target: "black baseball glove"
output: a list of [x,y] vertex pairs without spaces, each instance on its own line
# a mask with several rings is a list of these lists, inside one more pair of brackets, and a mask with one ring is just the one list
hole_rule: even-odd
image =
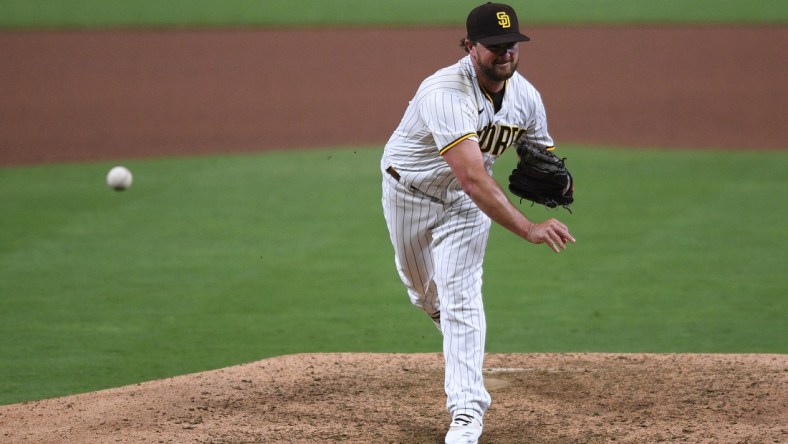
[[512,172],[509,178],[509,190],[516,196],[550,208],[555,208],[560,205],[570,211],[569,206],[573,201],[574,182],[572,176],[565,165],[565,159],[559,158],[551,152],[538,146],[530,144],[521,137],[515,144],[519,160],[516,167]]

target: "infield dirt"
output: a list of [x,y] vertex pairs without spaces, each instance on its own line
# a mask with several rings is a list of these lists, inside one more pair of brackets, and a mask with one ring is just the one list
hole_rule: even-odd
[[[442,386],[442,358],[440,354],[310,354],[279,357],[229,368],[68,397],[0,407],[0,441],[12,443],[113,442],[144,443],[311,443],[334,442],[371,443],[441,443],[448,423]],[[786,443],[788,438],[785,414],[788,408],[788,357],[781,355],[506,354],[490,354],[486,360],[485,381],[495,402],[486,415],[485,432],[480,443],[639,443],[682,442],[697,443]]]
[[[458,45],[463,28],[436,29],[274,30],[0,32],[0,165],[277,149],[346,145],[383,146],[423,77],[465,55]],[[543,93],[552,135],[559,146],[569,142],[638,147],[674,147],[748,149],[788,148],[784,117],[788,104],[788,68],[782,43],[788,40],[788,28],[707,27],[699,28],[539,28],[529,29],[532,40],[521,47],[520,71]]]
[[[11,165],[343,145],[383,145],[422,78],[463,56],[457,44],[464,30],[448,28],[428,31],[414,29],[0,32],[0,165]],[[0,442],[335,442],[440,443],[449,419],[445,411],[440,354],[315,354],[285,356],[225,369],[67,397],[0,407]],[[541,92],[546,103],[551,132],[557,142],[669,148],[788,149],[784,115],[788,105],[788,66],[784,60],[788,28],[561,28],[538,27],[527,33],[534,39],[521,49],[521,70]],[[486,357],[486,380],[494,400],[481,443],[607,443],[611,442],[788,443],[788,358],[784,355],[497,354]]]

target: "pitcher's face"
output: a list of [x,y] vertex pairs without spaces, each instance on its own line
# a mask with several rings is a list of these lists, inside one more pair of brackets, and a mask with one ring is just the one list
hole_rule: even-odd
[[512,42],[495,45],[485,46],[479,43],[474,44],[470,49],[470,53],[474,61],[479,74],[494,82],[502,82],[508,80],[516,71],[519,59],[519,46],[518,42]]

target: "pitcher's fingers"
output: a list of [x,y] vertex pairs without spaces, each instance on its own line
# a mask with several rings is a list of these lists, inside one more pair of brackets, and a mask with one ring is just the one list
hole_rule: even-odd
[[556,233],[552,233],[549,237],[549,241],[554,251],[558,252],[561,250],[566,248],[566,246],[561,236]]
[[563,229],[557,231],[557,234],[561,237],[562,241],[567,242],[565,241],[575,242],[575,238],[571,235],[568,229],[568,227],[564,227]]

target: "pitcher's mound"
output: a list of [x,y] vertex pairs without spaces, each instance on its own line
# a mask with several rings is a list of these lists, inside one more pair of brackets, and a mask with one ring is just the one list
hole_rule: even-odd
[[[301,443],[322,442],[389,443],[441,443],[449,420],[444,404],[442,360],[441,354],[307,354],[278,357],[234,367],[73,396],[0,407],[0,442],[69,442],[92,443],[123,442],[230,442]],[[714,443],[788,443],[788,355],[520,354],[489,354],[485,362],[485,381],[494,401],[486,417],[482,443],[642,443],[671,442]]]

